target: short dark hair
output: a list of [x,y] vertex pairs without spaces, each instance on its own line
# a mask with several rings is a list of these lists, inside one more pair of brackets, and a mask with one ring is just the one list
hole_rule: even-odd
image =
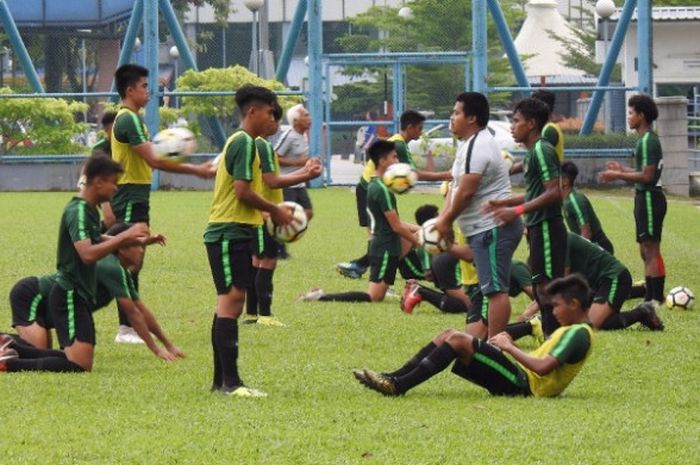
[[579,173],[577,165],[571,161],[565,161],[561,166],[561,171],[565,177],[569,180],[570,184],[573,185]]
[[103,128],[111,124],[113,124],[116,118],[117,112],[112,111],[108,111],[103,114],[103,115],[101,119],[101,124]]
[[650,124],[658,118],[658,109],[656,104],[650,96],[642,94],[638,94],[630,97],[628,101],[628,107],[633,108],[635,112],[643,114],[647,123]]
[[265,105],[274,106],[274,103],[277,102],[277,96],[269,89],[261,86],[249,85],[244,85],[236,91],[235,100],[238,107],[242,114],[246,113],[250,106],[254,106]]
[[425,116],[417,111],[413,110],[407,110],[401,114],[400,121],[401,130],[405,130],[411,125],[415,126],[422,123],[426,120]]
[[579,301],[583,310],[587,310],[590,305],[590,288],[585,278],[581,274],[575,273],[564,277],[555,279],[546,286],[545,291],[550,297],[558,295],[568,303],[575,299]]
[[414,214],[417,225],[421,225],[429,220],[437,217],[439,213],[439,209],[436,205],[432,204],[424,204],[416,209]]
[[124,171],[120,164],[104,154],[96,154],[87,158],[84,165],[83,171],[86,177],[86,182],[89,184],[95,177],[105,177],[114,174],[120,174]]
[[127,230],[132,227],[132,223],[128,223],[120,222],[122,223],[117,223],[108,229],[105,233],[106,235],[111,236],[115,236]]
[[282,107],[277,100],[276,100],[272,106],[273,108],[273,116],[278,123],[282,118],[284,112]]
[[519,101],[514,108],[514,114],[519,112],[526,120],[534,120],[539,131],[542,129],[549,119],[550,112],[546,104],[541,100],[531,97]]
[[126,93],[128,88],[134,86],[141,78],[148,77],[149,73],[148,69],[142,66],[134,64],[125,64],[118,68],[115,73],[115,83],[116,89],[121,98],[126,98]]
[[371,160],[374,162],[375,166],[379,166],[379,160],[380,160],[388,156],[391,152],[395,150],[395,143],[391,141],[379,139],[373,143],[368,149],[368,154]]
[[464,116],[475,116],[477,123],[480,127],[484,127],[488,124],[490,112],[489,104],[485,95],[475,92],[465,92],[458,95],[455,100],[462,103]]
[[540,89],[532,93],[531,97],[542,101],[548,106],[550,113],[554,110],[554,107],[556,98],[555,93],[545,90]]

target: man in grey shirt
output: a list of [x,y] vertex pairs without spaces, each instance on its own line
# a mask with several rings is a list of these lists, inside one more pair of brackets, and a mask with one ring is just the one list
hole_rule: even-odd
[[485,214],[480,211],[482,204],[490,200],[508,198],[512,195],[509,175],[499,149],[487,126],[490,110],[486,97],[480,93],[466,92],[457,96],[450,122],[452,133],[463,141],[456,155],[452,170],[453,178],[444,208],[437,221],[436,228],[443,236],[449,238],[453,236],[452,224],[456,221],[472,252],[482,294],[488,298],[488,315],[481,314],[481,309],[470,310],[468,332],[478,337],[492,337],[504,330],[509,319],[511,310],[508,292],[512,256],[522,236],[523,226],[521,220],[499,225],[491,214]]
[[[309,146],[306,134],[310,127],[311,121],[309,113],[301,103],[294,106],[287,111],[287,120],[291,127],[283,132],[273,148],[278,155],[281,175],[289,174],[304,166],[309,158]],[[312,205],[304,182],[284,189],[284,200],[298,203],[304,208],[309,220],[313,217]]]

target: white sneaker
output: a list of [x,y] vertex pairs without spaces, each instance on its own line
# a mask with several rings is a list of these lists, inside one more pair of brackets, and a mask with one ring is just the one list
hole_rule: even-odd
[[126,344],[144,344],[144,342],[138,335],[133,328],[121,324],[115,338],[115,343]]
[[323,290],[319,288],[311,288],[307,293],[300,295],[297,299],[297,301],[317,301],[325,294]]

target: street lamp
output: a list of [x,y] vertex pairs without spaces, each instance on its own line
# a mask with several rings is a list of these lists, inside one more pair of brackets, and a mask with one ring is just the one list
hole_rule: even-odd
[[[174,77],[173,90],[176,90],[176,81],[178,77],[178,60],[180,56],[178,48],[174,44],[169,50],[169,56],[173,59],[174,65]],[[179,104],[178,97],[174,95],[174,107],[179,109]]]
[[409,20],[413,19],[413,12],[411,8],[407,6],[403,6],[405,7],[400,8],[397,15],[405,20]]
[[259,75],[260,67],[258,39],[258,26],[259,18],[258,11],[264,6],[264,0],[244,0],[244,5],[253,13],[252,34],[252,47],[249,67],[254,74]]
[[[608,55],[608,41],[609,17],[615,12],[616,8],[613,0],[599,0],[596,2],[595,9],[597,14],[603,21],[603,35],[604,49],[603,62],[607,61]],[[611,129],[611,116],[610,99],[608,91],[605,91],[604,96],[604,118],[606,133]]]

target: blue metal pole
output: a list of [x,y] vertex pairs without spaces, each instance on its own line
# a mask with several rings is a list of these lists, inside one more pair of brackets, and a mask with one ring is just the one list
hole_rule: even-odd
[[637,5],[637,20],[638,80],[639,92],[649,95],[653,95],[653,72],[652,68],[653,50],[651,0],[638,0]]
[[[169,0],[159,0],[160,11],[169,29],[174,40],[183,63],[186,69],[198,70],[196,62],[190,49],[185,35],[181,28],[174,10]],[[218,119],[214,117],[207,118],[208,124],[213,133],[214,142],[219,146],[223,148],[227,138],[224,130]]]
[[[132,55],[135,42],[143,17],[143,0],[135,0],[131,17],[129,21],[120,52],[117,68],[130,62]],[[111,88],[111,92],[116,92],[116,87],[113,80]],[[111,99],[114,103],[119,100],[117,96]]]
[[394,131],[392,132],[398,133],[400,129],[400,116],[404,111],[405,106],[404,103],[404,91],[403,66],[396,62],[392,67],[393,81],[392,86],[393,112],[392,119],[394,123]]
[[[322,154],[323,136],[323,79],[322,56],[323,45],[322,4],[322,0],[308,0],[308,19],[309,41],[308,45],[309,67],[309,83],[310,91],[309,108],[312,118],[312,122],[310,130],[310,154]],[[325,161],[325,180],[330,182],[331,161],[329,157]],[[321,187],[322,181],[318,178],[311,182],[311,187]]]
[[[144,0],[144,43],[146,63],[149,73],[148,83],[151,97],[146,106],[146,124],[150,133],[155,136],[159,129],[159,100],[160,96],[159,87],[159,45],[158,0]],[[159,187],[159,174],[157,170],[154,172],[151,189],[156,191]]]
[[[326,76],[326,88],[324,97],[325,109],[325,121],[330,122],[331,118],[332,83],[330,77],[329,64],[325,63],[323,67],[324,71],[324,76]],[[331,145],[331,126],[327,124],[325,132],[325,148],[324,152],[326,163],[326,185],[332,184],[331,172],[330,171]]]
[[487,62],[488,58],[487,53],[487,7],[486,0],[473,0],[472,5],[472,38],[474,59],[473,72],[473,90],[484,94],[488,93],[487,78]]
[[[609,80],[622,45],[628,26],[638,0],[626,0],[624,5],[614,32],[610,48],[604,64],[601,70],[597,84],[598,88],[608,86]],[[585,117],[580,133],[582,135],[588,135],[592,131],[606,91],[596,90],[593,94],[590,105]]]
[[521,61],[514,44],[512,36],[507,24],[498,0],[487,0],[487,4],[490,11],[503,45],[506,55],[507,55],[517,82],[519,87],[530,87],[526,74]]
[[288,72],[294,49],[298,41],[303,24],[308,8],[308,4],[307,0],[299,0],[286,39],[278,64],[275,79],[280,82],[286,82]]
[[5,0],[0,0],[0,20],[11,45],[17,56],[24,72],[32,89],[37,93],[44,93],[44,90],[32,61],[26,48]]

